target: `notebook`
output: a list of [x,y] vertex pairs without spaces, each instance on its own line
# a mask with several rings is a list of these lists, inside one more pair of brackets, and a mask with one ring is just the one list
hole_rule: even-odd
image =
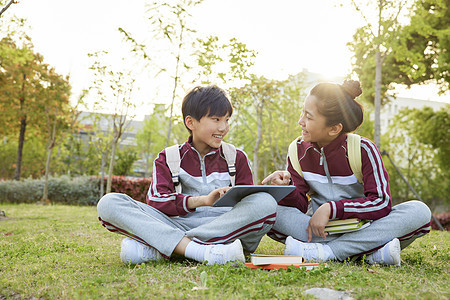
[[250,261],[253,265],[257,265],[278,264],[300,264],[305,262],[304,258],[301,256],[278,255],[272,255],[256,254],[252,253],[250,256]]
[[317,268],[321,266],[327,266],[326,263],[311,263],[291,264],[275,264],[259,265],[255,265],[252,263],[245,263],[245,267],[246,266],[252,269],[260,269],[271,270],[276,269],[274,270],[282,269],[286,269],[290,267],[297,268],[301,270],[307,270],[305,271],[311,270],[315,268]]
[[243,198],[251,194],[259,192],[264,192],[268,193],[274,197],[277,202],[281,200],[290,193],[295,190],[296,187],[292,185],[287,186],[271,185],[239,185],[233,187],[229,190],[220,198],[212,205],[215,207],[221,207],[225,206],[232,207],[236,204]]

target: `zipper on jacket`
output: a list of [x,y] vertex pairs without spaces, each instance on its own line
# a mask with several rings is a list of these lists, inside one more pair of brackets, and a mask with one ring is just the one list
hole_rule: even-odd
[[320,166],[323,166],[324,168],[324,170],[328,180],[328,183],[332,183],[332,180],[329,172],[327,163],[323,148],[323,146],[320,151],[314,148],[315,151],[320,154],[320,158],[319,162]]
[[321,160],[323,164],[325,173],[326,173],[327,178],[329,183],[330,183],[331,185],[332,181],[329,171],[326,158],[322,147],[321,149]]
[[318,154],[319,152],[320,157],[319,164],[321,167],[323,164],[323,160],[324,156],[323,152],[323,148],[321,148],[321,151],[319,151],[315,148],[313,148]]
[[204,183],[207,184],[206,171],[205,160],[206,156],[215,154],[215,152],[209,152],[202,158],[200,154],[199,155],[200,160],[201,164],[201,168],[202,178]]

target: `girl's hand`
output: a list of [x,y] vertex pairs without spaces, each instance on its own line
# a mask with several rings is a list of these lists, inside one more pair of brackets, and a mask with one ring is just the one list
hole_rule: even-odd
[[211,206],[222,196],[232,187],[222,187],[224,188],[219,188],[214,190],[207,195],[201,196],[195,196],[189,197],[187,201],[187,205],[189,209],[193,209],[197,207],[204,206]]
[[261,183],[261,184],[265,184],[269,182],[270,182],[275,185],[289,185],[291,176],[289,172],[287,171],[275,171],[275,172],[265,178]]
[[319,236],[325,239],[328,234],[328,233],[324,232],[325,227],[329,220],[329,216],[331,211],[331,207],[329,203],[324,203],[326,204],[321,205],[312,216],[309,222],[309,224],[306,230],[308,231],[308,241],[309,243],[312,239],[312,234]]

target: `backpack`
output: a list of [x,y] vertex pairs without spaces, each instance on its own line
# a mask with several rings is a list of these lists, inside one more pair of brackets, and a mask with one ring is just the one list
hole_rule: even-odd
[[[348,158],[351,169],[358,181],[358,182],[362,183],[362,174],[361,167],[362,169],[361,156],[361,140],[360,135],[348,133],[347,136],[347,144]],[[303,174],[299,163],[297,149],[297,142],[301,139],[301,135],[289,144],[289,149],[288,151],[289,155],[289,159],[294,169],[299,175],[303,177]],[[292,159],[293,157],[298,159]]]
[[[180,156],[179,145],[177,144],[172,146],[165,148],[166,156],[166,162],[171,172],[172,176],[172,180],[175,186],[176,193],[181,193],[181,186],[179,180],[179,176],[181,160]],[[228,171],[230,176],[231,185],[234,186],[235,184],[236,166],[235,168],[236,154],[236,147],[228,143],[222,141],[222,147],[223,153],[227,162],[228,167]]]

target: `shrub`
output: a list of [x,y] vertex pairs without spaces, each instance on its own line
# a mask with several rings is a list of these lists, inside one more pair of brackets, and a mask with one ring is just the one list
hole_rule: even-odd
[[[69,204],[74,205],[92,205],[96,204],[99,198],[99,187],[96,180],[89,177],[79,177],[71,179],[70,177],[66,176],[54,177],[49,178],[48,193],[49,200],[53,203]],[[19,203],[36,203],[42,199],[44,186],[44,179],[29,179],[31,178],[18,181],[0,181],[0,202]]]
[[42,198],[43,186],[43,181],[32,179],[30,178],[19,181],[9,180],[0,182],[0,199],[2,202],[19,203],[34,203],[38,201]]
[[[446,231],[448,231],[450,228],[450,212],[444,212],[442,213],[433,215],[435,216],[435,217]],[[433,218],[431,224],[432,229],[436,229],[437,231],[439,228],[435,221],[434,220]]]
[[[53,203],[76,205],[96,205],[100,198],[100,177],[81,177],[71,178],[67,176],[53,177],[49,178],[48,194],[49,200]],[[33,179],[29,178],[18,181],[11,180],[5,181],[0,181],[0,202],[11,203],[36,203],[42,199],[44,186],[44,179]],[[151,178],[131,178],[120,176],[113,176],[112,181],[112,192],[125,193],[137,201],[146,202],[146,195],[151,182]],[[106,185],[106,177],[105,179],[105,187]]]
[[[140,201],[146,203],[146,196],[151,183],[151,178],[132,178],[121,176],[112,176],[111,190],[112,192],[123,193],[128,195],[135,200]],[[105,186],[106,184],[106,178],[105,180]]]

